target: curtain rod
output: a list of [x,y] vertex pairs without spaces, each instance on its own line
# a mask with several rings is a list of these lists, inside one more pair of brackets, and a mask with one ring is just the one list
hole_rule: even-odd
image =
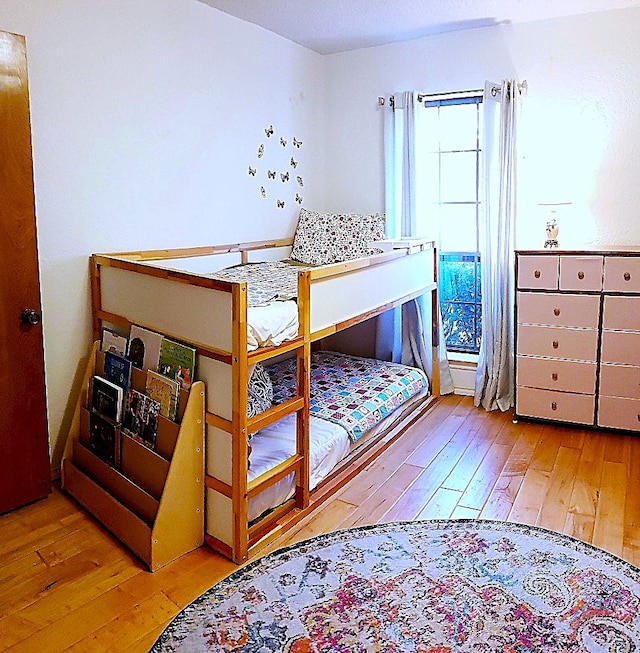
[[483,93],[483,89],[472,89],[474,90],[460,91],[456,91],[441,93],[418,93],[417,98],[418,103],[423,102],[427,98],[432,98],[439,97],[437,98],[455,97],[457,96],[462,97],[470,95],[478,95]]

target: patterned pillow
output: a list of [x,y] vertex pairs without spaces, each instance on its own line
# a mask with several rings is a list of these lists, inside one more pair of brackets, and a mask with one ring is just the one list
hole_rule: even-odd
[[335,215],[337,226],[333,239],[334,263],[368,256],[379,251],[368,246],[371,241],[381,240],[385,238],[385,215],[377,214],[341,214]]
[[371,255],[381,251],[369,247],[369,242],[385,238],[385,214],[349,214],[319,213],[301,209],[291,256],[293,260],[312,265],[321,265],[344,261]]
[[332,214],[318,213],[301,208],[290,259],[311,265],[322,265],[334,262],[333,258],[331,234],[334,220]]
[[248,386],[248,394],[247,417],[252,418],[271,407],[273,399],[273,387],[271,378],[261,362],[256,364],[250,376]]

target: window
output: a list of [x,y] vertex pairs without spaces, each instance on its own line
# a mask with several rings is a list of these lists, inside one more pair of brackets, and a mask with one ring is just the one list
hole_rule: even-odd
[[481,138],[482,128],[482,92],[472,92],[437,96],[421,96],[424,107],[420,117],[421,124],[418,145],[422,166],[419,179],[421,202],[428,219],[438,216],[440,253],[439,259],[440,298],[446,344],[449,351],[476,355],[479,351],[481,328],[481,290],[480,286],[481,264],[478,248],[478,223],[480,207]]

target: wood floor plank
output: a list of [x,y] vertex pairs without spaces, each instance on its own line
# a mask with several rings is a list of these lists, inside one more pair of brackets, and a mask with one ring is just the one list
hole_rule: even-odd
[[434,494],[416,518],[417,520],[426,519],[448,519],[454,511],[459,502],[461,496],[461,492],[440,487]]
[[625,499],[627,487],[627,471],[624,463],[604,461],[603,465],[602,482],[599,495],[598,507],[595,520],[593,538],[593,544],[618,556],[622,556],[624,547],[624,523]]
[[502,470],[480,513],[480,518],[506,520],[514,503],[540,437],[539,432],[535,429],[524,428],[520,425],[514,425],[514,428],[509,430],[510,436],[516,439]]
[[271,551],[283,546],[287,546],[290,544],[314,537],[323,533],[331,532],[341,528],[348,518],[355,510],[357,506],[346,502],[339,498],[331,498],[326,503],[322,510],[312,519],[307,519],[303,520],[295,527],[286,533],[282,538],[271,544],[266,548],[265,552]]
[[535,525],[546,495],[549,481],[550,472],[531,468],[526,472],[517,494],[512,508],[509,513],[508,520],[520,523]]
[[[361,500],[357,508],[349,514],[347,518],[340,524],[340,528],[352,527],[377,523],[405,492],[406,488],[412,485],[423,470],[413,465],[403,464],[386,479],[384,492],[377,492]],[[355,503],[348,492],[341,496],[349,502]]]
[[[462,456],[467,446],[466,431],[461,428],[463,422],[449,422],[450,427],[457,429],[449,435],[448,440],[444,446],[435,447],[431,452],[431,458],[427,459],[425,448],[417,459],[421,462],[419,466],[426,465],[425,469],[407,489],[398,500],[383,516],[385,521],[390,521],[406,519],[415,519],[455,467]],[[408,459],[408,464],[415,464],[416,457],[412,456]]]
[[537,521],[537,525],[552,530],[562,532],[566,521],[566,516],[571,504],[571,498],[580,456],[580,450],[573,448],[560,446],[558,452],[555,463],[549,477],[549,483]]
[[493,443],[490,447],[466,488],[460,499],[460,505],[481,511],[486,501],[490,495],[502,471],[508,457],[514,445]]
[[573,489],[563,531],[567,534],[587,542],[592,542],[600,488],[605,445],[605,439],[592,432],[585,436],[578,466],[576,470]]

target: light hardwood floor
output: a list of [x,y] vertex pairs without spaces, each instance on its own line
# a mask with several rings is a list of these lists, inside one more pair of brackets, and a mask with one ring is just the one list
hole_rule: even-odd
[[[640,566],[640,437],[524,422],[512,423],[512,415],[475,409],[469,397],[448,396],[442,399],[376,461],[313,514],[275,543],[271,549],[330,530],[388,521],[433,518],[487,518],[534,524],[582,539]],[[71,499],[55,488],[49,498],[0,517],[0,650],[37,652],[80,651],[147,651],[169,620],[184,606],[237,567],[204,546],[152,574]]]

